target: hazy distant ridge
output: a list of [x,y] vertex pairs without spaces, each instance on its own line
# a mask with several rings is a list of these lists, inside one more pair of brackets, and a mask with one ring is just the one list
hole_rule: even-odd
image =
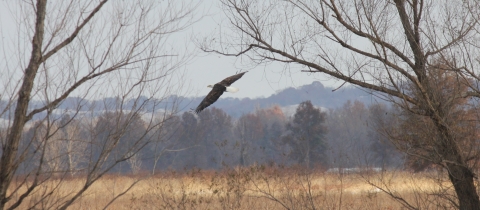
[[[255,99],[245,98],[241,99],[228,97],[228,93],[222,95],[223,98],[219,99],[213,106],[222,109],[230,115],[234,117],[238,117],[243,113],[248,113],[253,111],[257,108],[266,108],[276,104],[283,107],[295,105],[307,100],[311,100],[313,104],[320,107],[331,108],[339,107],[349,100],[353,101],[356,100],[360,101],[368,105],[372,103],[375,99],[370,94],[358,88],[350,87],[341,88],[332,92],[332,88],[323,86],[320,82],[316,81],[311,84],[306,85],[295,88],[291,87],[280,91],[267,98],[253,98]],[[184,107],[193,108],[203,99],[203,96],[196,98],[188,98],[184,102]],[[187,106],[186,102],[190,102],[191,103]]]
[[[243,98],[241,99],[229,97],[235,95],[226,93],[211,107],[220,108],[233,117],[238,117],[245,113],[249,113],[253,111],[257,108],[267,108],[276,105],[283,107],[295,105],[307,100],[311,100],[314,105],[319,107],[332,108],[341,106],[348,100],[357,100],[362,102],[367,105],[372,103],[375,99],[370,94],[358,88],[352,87],[345,87],[334,91],[329,87],[324,87],[320,82],[316,81],[311,84],[306,85],[295,88],[291,87],[277,92],[277,93],[265,98]],[[77,97],[69,97],[62,102],[57,108],[63,110],[76,110],[85,111],[92,110],[99,113],[110,109],[107,107],[114,107],[117,99],[113,97],[92,101],[85,100]],[[163,111],[164,104],[170,104],[174,101],[180,99],[179,107],[181,112],[194,109],[205,96],[193,97],[172,96],[161,102],[157,100],[152,100],[146,103],[144,111],[148,112],[159,111]],[[128,110],[134,106],[134,99],[123,104],[123,109]],[[35,101],[31,103],[31,109],[44,106],[42,101]],[[0,106],[6,106],[5,102],[1,100]],[[140,99],[140,101],[149,100],[145,97]],[[42,117],[42,113],[35,117]],[[12,107],[10,113],[13,113],[13,105]],[[81,107],[77,106],[81,103]]]

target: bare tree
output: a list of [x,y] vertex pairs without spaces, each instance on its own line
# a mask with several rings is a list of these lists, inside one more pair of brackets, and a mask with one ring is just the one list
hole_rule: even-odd
[[34,153],[37,153],[32,157],[41,160],[35,164],[37,168],[42,168],[41,172],[44,174],[53,175],[60,172],[65,166],[62,161],[61,154],[61,135],[57,126],[49,121],[44,122],[37,122],[31,129],[33,133],[32,140],[33,141],[32,145]]
[[385,104],[375,104],[368,107],[369,115],[367,125],[367,136],[370,140],[370,144],[369,147],[373,161],[373,164],[377,167],[381,167],[384,169],[391,169],[400,168],[404,165],[403,156],[404,153],[400,152],[392,140],[388,135],[387,131],[391,131],[393,127],[397,126],[399,119],[398,119],[395,107],[388,108]]
[[260,121],[260,117],[254,114],[250,113],[251,114],[245,114],[240,117],[236,123],[233,131],[238,139],[236,145],[238,145],[239,155],[239,165],[244,166],[251,165],[255,161],[259,160],[257,153],[262,153],[262,151],[255,151],[259,149],[255,143],[261,141],[264,135],[264,125]]
[[[439,1],[427,0],[390,0],[386,1],[370,0],[323,0],[319,1],[299,0],[273,1],[241,0],[222,0],[223,10],[228,18],[226,27],[221,27],[220,35],[202,41],[202,47],[205,51],[234,56],[242,56],[255,63],[282,62],[289,66],[299,65],[307,72],[320,73],[334,79],[370,90],[375,94],[396,103],[402,108],[415,114],[427,117],[432,123],[439,134],[435,146],[438,155],[435,164],[445,168],[454,187],[458,201],[457,207],[461,209],[480,209],[480,203],[474,182],[475,174],[471,165],[467,164],[457,137],[452,130],[448,118],[452,115],[446,108],[458,98],[480,97],[478,85],[479,77],[478,58],[480,35],[479,20],[480,6],[478,1],[470,0]],[[437,64],[439,60],[455,75],[456,83],[468,85],[469,90],[452,98],[438,96],[433,87],[427,69]],[[413,83],[413,91],[405,91],[408,85]]]
[[176,152],[184,151],[187,148],[174,149],[179,143],[179,138],[182,134],[180,129],[181,121],[180,117],[177,115],[169,117],[171,118],[166,119],[167,115],[162,115],[158,120],[162,122],[162,129],[157,131],[158,132],[153,133],[154,142],[150,150],[146,153],[152,153],[150,158],[153,159],[152,168],[152,175],[154,175],[157,168],[159,162],[163,163],[166,169],[167,164],[164,163],[171,163],[173,162],[170,157]]
[[367,136],[367,131],[366,123],[368,114],[368,110],[362,102],[358,101],[350,102],[352,101],[347,101],[343,106],[329,112],[327,116],[328,117],[326,121],[328,131],[326,135],[327,142],[329,149],[327,150],[330,167],[341,168],[346,168],[366,166],[370,164],[370,158],[368,154],[368,149],[369,142]]
[[[155,1],[151,0],[119,1],[98,0],[80,1],[56,1],[38,0],[34,1],[2,2],[2,7],[8,7],[10,12],[8,16],[13,22],[15,30],[2,30],[2,51],[0,63],[2,69],[1,104],[0,117],[8,122],[1,138],[0,181],[0,209],[29,208],[52,208],[65,209],[78,199],[92,184],[117,165],[131,158],[151,141],[150,134],[161,127],[162,123],[154,120],[157,110],[173,115],[177,109],[177,102],[168,98],[169,94],[181,94],[183,86],[175,81],[178,71],[190,58],[188,51],[175,49],[171,43],[170,35],[183,30],[196,20],[193,10],[196,6],[195,1]],[[82,167],[82,187],[67,195],[56,197],[52,196],[68,172]],[[111,116],[117,125],[104,130],[107,134],[102,142],[98,141],[96,127],[98,111],[107,109],[115,114]],[[144,122],[143,132],[128,140],[126,145],[119,144],[127,134],[129,126],[140,117]],[[70,112],[71,119],[59,123],[65,114],[58,108],[71,95],[80,97]],[[81,139],[74,139],[73,123],[80,119],[86,133],[79,148],[71,143]],[[57,185],[41,192],[35,190],[51,179],[54,171],[59,173]],[[73,147],[83,152],[85,162],[72,163],[79,153],[72,153]],[[115,97],[91,104],[87,101],[108,96]],[[37,135],[29,136],[23,132],[30,128]],[[59,163],[68,165],[67,170],[56,167]],[[25,202],[33,196],[37,198],[35,202]],[[62,128],[66,128],[67,135],[62,135]],[[37,162],[33,168],[29,161]],[[53,198],[58,200],[45,202]]]
[[61,133],[62,137],[61,139],[63,150],[66,156],[67,171],[73,176],[79,171],[82,169],[79,169],[79,165],[84,163],[87,161],[83,154],[88,145],[85,138],[83,138],[82,132],[84,132],[83,124],[81,119],[71,121],[70,119],[66,118],[67,122],[63,122],[66,123],[59,126],[64,126]]

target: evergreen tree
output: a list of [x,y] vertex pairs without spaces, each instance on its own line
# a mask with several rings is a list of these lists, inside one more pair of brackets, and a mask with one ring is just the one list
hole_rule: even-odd
[[325,160],[324,156],[326,147],[324,135],[325,135],[327,131],[325,124],[325,113],[323,113],[312,105],[311,101],[306,101],[299,104],[297,108],[292,122],[286,124],[287,135],[283,139],[283,143],[289,146],[290,150],[290,157],[299,163],[304,164],[310,169],[313,163],[325,164]]

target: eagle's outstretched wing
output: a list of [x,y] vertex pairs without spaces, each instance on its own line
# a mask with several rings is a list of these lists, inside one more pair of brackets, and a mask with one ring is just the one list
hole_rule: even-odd
[[236,81],[242,77],[247,71],[240,73],[226,78],[220,82],[218,83],[216,83],[224,86],[229,86]]
[[212,104],[222,95],[226,88],[224,86],[217,84],[215,84],[212,89],[202,101],[198,106],[195,111],[197,114]]

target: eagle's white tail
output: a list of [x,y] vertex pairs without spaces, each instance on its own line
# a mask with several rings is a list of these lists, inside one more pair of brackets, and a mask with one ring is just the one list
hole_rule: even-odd
[[230,87],[226,87],[226,92],[230,92],[235,93],[239,91],[239,88],[228,86]]

